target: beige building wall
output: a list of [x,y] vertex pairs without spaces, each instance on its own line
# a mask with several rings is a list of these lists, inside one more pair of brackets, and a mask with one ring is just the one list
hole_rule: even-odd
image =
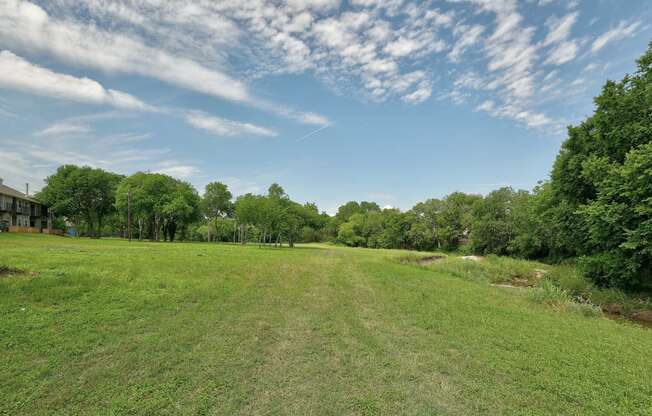
[[2,209],[6,209],[6,204],[12,205],[12,198],[4,195],[0,195],[0,206]]
[[17,223],[13,225],[15,225],[21,227],[29,227],[30,225],[30,223],[29,216],[23,215],[17,215]]

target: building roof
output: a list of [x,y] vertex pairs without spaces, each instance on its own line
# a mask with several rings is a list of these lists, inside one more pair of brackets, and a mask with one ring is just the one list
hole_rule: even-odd
[[40,204],[42,203],[36,199],[16,190],[5,185],[1,183],[0,184],[0,194],[9,196],[29,201]]

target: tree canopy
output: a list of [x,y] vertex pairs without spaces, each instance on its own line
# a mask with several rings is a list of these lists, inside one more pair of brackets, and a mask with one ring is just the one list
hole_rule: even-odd
[[90,236],[99,238],[103,220],[115,210],[115,191],[122,176],[106,171],[85,166],[81,167],[73,165],[65,165],[58,168],[56,173],[45,179],[46,185],[37,196],[46,204],[50,206],[50,210],[55,214],[66,219],[70,224],[85,225]]

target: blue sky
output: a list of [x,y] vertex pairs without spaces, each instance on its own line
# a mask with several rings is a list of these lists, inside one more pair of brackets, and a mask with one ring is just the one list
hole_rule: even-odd
[[528,189],[547,176],[569,125],[592,113],[592,100],[606,79],[618,79],[635,68],[634,62],[652,39],[652,4],[646,0],[523,0],[460,0],[413,2],[398,0],[304,0],[264,1],[58,0],[41,1],[3,0],[0,5],[0,175],[9,186],[41,188],[43,179],[63,163],[85,164],[127,174],[140,170],[165,173],[192,182],[201,193],[206,183],[218,180],[227,183],[235,194],[264,191],[273,181],[281,184],[295,201],[316,201],[321,209],[332,213],[347,200],[374,200],[380,205],[408,209],[418,201],[456,191],[484,193],[504,185]]

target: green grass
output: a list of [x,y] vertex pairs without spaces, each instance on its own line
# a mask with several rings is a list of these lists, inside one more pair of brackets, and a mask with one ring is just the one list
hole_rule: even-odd
[[652,330],[554,309],[533,301],[521,291],[501,289],[473,279],[462,279],[454,272],[400,262],[406,252],[314,246],[281,249],[200,244],[129,243],[115,240],[96,241],[32,235],[0,235],[0,264],[29,272],[0,276],[0,414],[17,415],[59,414],[63,415],[182,414],[215,415],[324,414],[328,415],[539,414],[651,414]]

